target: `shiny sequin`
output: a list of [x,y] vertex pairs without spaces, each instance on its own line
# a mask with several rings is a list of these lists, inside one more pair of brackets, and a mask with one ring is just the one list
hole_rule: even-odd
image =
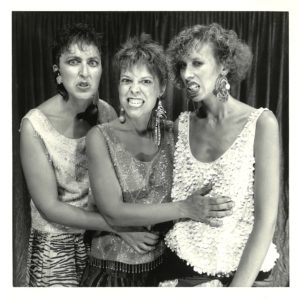
[[[98,126],[104,135],[113,165],[119,180],[123,195],[123,200],[128,203],[145,204],[152,204],[166,202],[171,200],[172,175],[174,146],[172,123],[169,123],[166,128],[159,152],[150,162],[143,162],[135,158],[124,146],[119,140],[113,129],[107,124]],[[118,236],[114,234],[107,233],[93,239],[91,250],[91,256],[98,259],[116,261],[128,264],[138,264],[151,262],[161,256],[165,248],[164,241],[160,242],[153,251],[142,255],[138,253]],[[91,194],[90,199],[91,205],[95,205]]]
[[[198,272],[213,275],[229,273],[237,269],[242,253],[253,227],[254,217],[253,185],[254,179],[254,166],[255,162],[253,150],[256,122],[259,116],[265,110],[260,108],[251,114],[244,128],[230,148],[220,157],[212,162],[200,162],[191,153],[189,142],[189,126],[190,112],[185,112],[180,115],[179,122],[179,136],[175,152],[174,178],[172,192],[173,201],[183,200],[197,190],[211,182],[213,188],[209,194],[211,196],[226,196],[231,198],[235,204],[232,215],[222,219],[223,225],[216,228],[196,221],[178,221],[166,236],[165,240],[167,245]],[[268,271],[273,267],[278,255],[275,245],[272,243],[261,269],[263,271]],[[211,221],[219,221],[220,219],[212,218]]]
[[[85,152],[85,137],[77,139],[70,139],[60,134],[52,125],[44,114],[38,109],[32,109],[25,115],[23,119],[28,119],[33,127],[36,137],[40,140],[47,158],[53,167],[56,178],[58,189],[58,199],[71,205],[82,208],[87,208],[89,183],[87,168],[87,160]],[[31,207],[32,227],[39,231],[50,233],[84,233],[82,229],[73,228],[50,222],[43,218],[31,200]]]

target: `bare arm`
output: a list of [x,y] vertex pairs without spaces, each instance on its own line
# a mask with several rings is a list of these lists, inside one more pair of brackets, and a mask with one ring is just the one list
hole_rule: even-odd
[[129,204],[123,202],[122,191],[111,160],[104,137],[98,128],[94,127],[89,132],[87,136],[87,152],[89,168],[90,182],[96,204],[99,210],[109,224],[113,226],[144,226],[172,220],[180,218],[191,218],[195,220],[200,220],[203,213],[203,205],[202,201],[195,198],[191,198],[187,200],[178,202],[146,205],[147,204]]
[[255,209],[255,213],[254,226],[242,255],[237,271],[230,286],[240,287],[245,286],[251,287],[253,284],[259,272],[273,237],[276,223],[279,195],[279,140],[278,123],[272,112],[264,112],[258,120],[257,124],[254,149],[256,162],[255,169],[254,199]]
[[34,203],[44,218],[52,222],[68,226],[84,229],[97,230],[114,231],[106,222],[101,215],[96,212],[89,212],[77,207],[65,203],[58,200],[57,185],[53,169],[46,157],[43,146],[40,139],[36,137],[31,123],[26,119],[24,119],[21,128],[20,150],[22,167],[30,194]]

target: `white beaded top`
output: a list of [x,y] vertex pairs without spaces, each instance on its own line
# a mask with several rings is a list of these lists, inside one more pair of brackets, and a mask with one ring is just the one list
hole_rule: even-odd
[[[183,200],[196,191],[211,182],[212,188],[208,196],[226,196],[231,198],[235,204],[232,215],[221,219],[211,219],[217,221],[222,219],[223,225],[219,227],[212,227],[206,224],[189,220],[179,220],[166,236],[165,240],[167,245],[181,258],[194,268],[196,272],[212,275],[227,274],[237,269],[242,253],[253,227],[254,219],[254,185],[254,142],[256,123],[257,119],[265,109],[261,108],[251,113],[243,129],[228,150],[213,162],[200,162],[192,154],[189,142],[189,132],[190,112],[185,112],[180,115],[178,128],[179,132],[178,141],[176,145],[172,197],[173,201]],[[272,243],[262,266],[261,271],[270,271],[279,255],[274,244]]]

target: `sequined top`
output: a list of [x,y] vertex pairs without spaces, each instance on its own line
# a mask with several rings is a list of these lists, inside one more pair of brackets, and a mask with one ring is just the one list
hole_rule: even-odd
[[[52,166],[55,174],[57,184],[58,200],[80,208],[86,208],[88,201],[89,180],[88,175],[88,171],[86,152],[85,137],[74,139],[66,137],[58,132],[41,110],[36,108],[31,110],[25,115],[23,119],[28,119],[33,127],[36,136],[41,142],[49,162]],[[37,209],[33,201],[31,199],[31,208],[32,228],[43,232],[54,233],[84,233],[83,229],[74,228],[51,222],[43,218]],[[99,114],[102,121],[112,120],[113,116],[112,112],[113,108],[102,100],[98,99]]]
[[[160,149],[152,160],[148,162],[141,161],[137,159],[125,148],[124,144],[120,141],[113,128],[106,124],[97,126],[103,135],[105,139],[110,156],[112,162],[122,191],[124,202],[128,203],[143,204],[147,204],[167,202],[171,200],[172,173],[173,165],[174,142],[173,135],[173,125],[168,120]],[[165,247],[162,240],[153,251],[141,255],[132,248],[117,235],[109,233],[104,233],[93,238],[91,249],[91,256],[97,259],[115,261],[130,264],[141,264],[151,262],[161,256]],[[92,204],[93,199],[91,195]]]
[[[23,119],[28,119],[33,127],[35,134],[40,140],[43,146],[46,155],[53,168],[56,178],[58,194],[58,200],[65,202],[71,205],[83,208],[87,206],[89,182],[87,170],[87,160],[85,152],[85,137],[74,139],[68,138],[58,132],[52,125],[44,114],[38,109],[32,109],[25,115]],[[44,219],[37,209],[33,201],[31,199],[31,206],[32,228],[43,232],[60,233],[81,233],[84,231],[76,228],[72,228],[48,221],[49,220]]]
[[[228,274],[236,270],[247,241],[253,227],[254,219],[254,167],[255,163],[254,152],[254,143],[256,123],[259,116],[266,109],[260,108],[251,113],[243,129],[229,148],[218,158],[212,162],[200,162],[193,155],[190,148],[189,138],[190,112],[183,112],[179,118],[179,136],[176,145],[174,165],[174,178],[171,198],[175,201],[183,200],[197,190],[212,182],[212,189],[209,196],[226,196],[231,198],[235,204],[232,215],[222,219],[223,223],[222,227],[212,227],[206,224],[189,220],[183,221],[178,221],[165,237],[166,243],[178,256],[186,261],[197,272],[213,275]],[[278,255],[275,245],[272,243],[262,266],[261,271],[268,271],[273,267]]]

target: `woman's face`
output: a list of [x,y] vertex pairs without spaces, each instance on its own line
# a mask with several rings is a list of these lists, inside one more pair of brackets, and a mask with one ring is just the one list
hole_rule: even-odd
[[214,56],[212,45],[209,43],[201,43],[191,49],[187,56],[183,57],[182,62],[180,73],[182,80],[185,85],[188,97],[193,100],[197,102],[211,97],[214,89],[216,80],[219,75],[223,69],[222,65],[218,64]]
[[164,91],[165,87],[160,86],[158,78],[154,75],[150,73],[146,65],[142,64],[136,64],[128,68],[121,70],[119,86],[118,88],[119,92],[120,103],[129,118],[136,119],[143,117],[148,121],[151,113],[156,103],[158,97],[162,95]]
[[70,98],[82,100],[87,100],[92,99],[97,92],[102,72],[101,57],[98,49],[95,45],[91,44],[92,45],[83,44],[79,47],[77,43],[72,43],[69,48],[68,51],[66,51],[60,56],[58,69],[62,78],[62,82]]

